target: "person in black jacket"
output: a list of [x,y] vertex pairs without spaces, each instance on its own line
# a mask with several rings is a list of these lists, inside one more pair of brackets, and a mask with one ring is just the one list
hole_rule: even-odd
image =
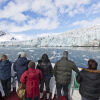
[[68,93],[68,88],[70,84],[71,80],[72,70],[76,72],[77,74],[79,71],[76,65],[73,61],[69,60],[68,55],[68,51],[64,51],[62,56],[60,60],[56,62],[55,66],[54,67],[54,74],[56,82],[57,94],[57,100],[60,100],[60,98],[62,95],[61,91],[63,88],[64,95],[66,99],[67,100],[69,100]]
[[38,63],[37,68],[41,70],[43,75],[43,78],[40,83],[40,98],[44,97],[43,96],[44,83],[45,83],[47,96],[47,99],[49,99],[50,91],[50,87],[49,86],[50,80],[53,75],[53,71],[52,66],[47,54],[43,54],[41,60],[38,60]]
[[20,78],[23,72],[25,72],[28,68],[28,66],[29,60],[27,60],[25,52],[22,52],[18,58],[15,62],[13,66],[15,72],[17,72],[17,75],[18,83],[20,83]]
[[9,96],[11,91],[11,68],[12,64],[8,59],[7,55],[2,55],[0,62],[0,78],[3,89],[3,90],[5,94],[5,96]]
[[82,97],[82,100],[99,100],[100,96],[100,70],[97,70],[98,63],[93,59],[90,59],[88,62],[88,68],[86,69],[84,68],[77,77],[77,81],[80,85],[80,87],[79,91]]

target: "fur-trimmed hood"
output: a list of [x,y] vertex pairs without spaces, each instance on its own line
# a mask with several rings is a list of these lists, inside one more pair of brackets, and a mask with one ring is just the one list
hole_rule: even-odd
[[91,70],[87,68],[86,68],[81,69],[88,72],[99,73],[100,73],[100,70]]

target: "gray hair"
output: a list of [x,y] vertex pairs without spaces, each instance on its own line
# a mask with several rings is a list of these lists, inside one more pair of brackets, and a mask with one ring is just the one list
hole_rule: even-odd
[[25,52],[21,52],[21,57],[26,57],[26,53]]

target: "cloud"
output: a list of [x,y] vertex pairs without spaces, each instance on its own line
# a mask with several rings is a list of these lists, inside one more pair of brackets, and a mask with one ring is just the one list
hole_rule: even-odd
[[0,5],[1,5],[8,0],[0,0]]
[[26,17],[23,13],[23,11],[27,11],[28,9],[28,4],[27,3],[23,3],[23,5],[22,7],[22,3],[18,3],[11,1],[10,1],[7,6],[5,6],[3,10],[0,10],[0,18],[8,18],[15,21],[23,21],[27,20],[27,15]]
[[80,13],[84,13],[85,11],[84,10],[84,6],[89,4],[90,2],[90,0],[77,0],[79,1],[75,0],[62,0],[64,1],[60,0],[55,0],[55,4],[57,8],[58,6],[60,13],[64,14],[63,13],[69,14],[67,15],[71,16],[75,16],[73,15]]
[[[76,26],[74,25],[78,25],[82,26],[81,23],[83,23],[88,26],[91,21],[85,20],[73,22],[71,20],[72,16],[74,19],[76,18],[75,15],[80,14],[84,14],[84,15],[88,12],[89,15],[94,14],[100,12],[100,1],[98,4],[94,4],[88,7],[88,10],[86,6],[91,4],[91,0],[78,0],[80,1],[74,0],[10,0],[9,1],[6,5],[5,4],[1,10],[0,8],[0,30],[6,30],[8,32],[21,32],[29,30],[48,30],[57,29],[63,23],[59,22],[62,20],[66,22],[66,20],[64,19],[60,19],[59,15],[63,16],[70,17],[70,18],[69,22],[74,24],[72,25]],[[5,2],[9,0],[1,0],[0,0],[0,4],[4,3]],[[95,22],[94,20],[93,24]]]
[[100,18],[96,18],[94,19],[87,21],[89,20],[83,20],[74,22],[72,25],[74,26],[87,27],[98,25],[100,25]]
[[46,30],[55,29],[59,24],[59,23],[56,19],[52,21],[52,20],[48,18],[44,19],[46,18],[43,19],[44,18],[39,19],[35,20],[37,19],[33,19],[27,22],[29,23],[25,24],[21,25],[23,26],[19,25],[21,26],[15,24],[14,22],[12,23],[4,21],[1,21],[0,26],[1,29],[6,31],[9,32],[21,32],[29,30],[36,29],[40,30],[41,28],[41,30],[48,29]]
[[32,11],[35,12],[39,13],[45,16],[52,17],[57,16],[57,10],[55,6],[52,1],[53,0],[34,0],[34,2],[32,4]]
[[[4,18],[12,20],[12,22],[4,21],[0,22],[3,24],[0,24],[0,28],[9,32],[19,32],[28,30],[33,29],[39,29],[43,30],[45,29],[50,30],[48,29],[53,29],[57,28],[59,24],[57,14],[57,10],[52,1],[50,0],[46,1],[48,0],[13,0],[15,1],[11,1],[1,10],[0,11],[0,19]],[[28,12],[29,10],[34,16],[34,13],[39,14],[45,17],[40,17],[34,18],[26,14],[25,16],[24,12]]]
[[88,12],[89,14],[93,14],[100,13],[100,2],[98,2],[94,4],[90,7],[89,6]]
[[27,16],[22,13],[26,11],[30,11],[46,16],[46,17],[50,17],[52,18],[57,17],[57,10],[55,6],[54,8],[54,5],[51,0],[46,1],[48,0],[32,0],[34,1],[30,0],[16,0],[15,2],[13,1],[9,2],[7,6],[5,6],[3,10],[0,10],[0,18],[9,18],[16,21],[23,21],[28,19],[28,16]]

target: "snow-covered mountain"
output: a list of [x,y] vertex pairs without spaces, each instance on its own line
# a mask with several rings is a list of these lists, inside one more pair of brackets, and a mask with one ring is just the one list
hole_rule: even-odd
[[[36,47],[43,46],[47,47],[51,46],[49,47],[54,46],[61,46],[59,47],[64,46],[100,46],[100,25],[96,25],[98,26],[94,26],[89,28],[78,29],[62,33],[50,34],[52,33],[48,34],[43,34],[33,37],[29,38],[29,40],[24,40],[24,38],[22,42],[19,42],[17,38],[19,38],[15,36],[17,41],[12,44],[15,45],[25,45],[38,46]],[[4,44],[9,45],[11,44],[11,42],[7,42]],[[12,33],[11,37],[13,35]],[[19,37],[21,36],[19,35],[18,35]],[[2,38],[1,36],[0,40]]]
[[0,37],[6,35],[6,33],[1,31],[0,32]]
[[[29,38],[31,37],[23,34],[16,34],[6,33],[2,31],[0,31],[0,42],[10,42],[14,41],[14,42],[26,40],[32,39],[33,38]],[[27,38],[26,39],[26,37],[27,37]]]
[[0,31],[0,42],[7,41],[16,40],[16,39],[13,34],[6,33],[2,31]]

